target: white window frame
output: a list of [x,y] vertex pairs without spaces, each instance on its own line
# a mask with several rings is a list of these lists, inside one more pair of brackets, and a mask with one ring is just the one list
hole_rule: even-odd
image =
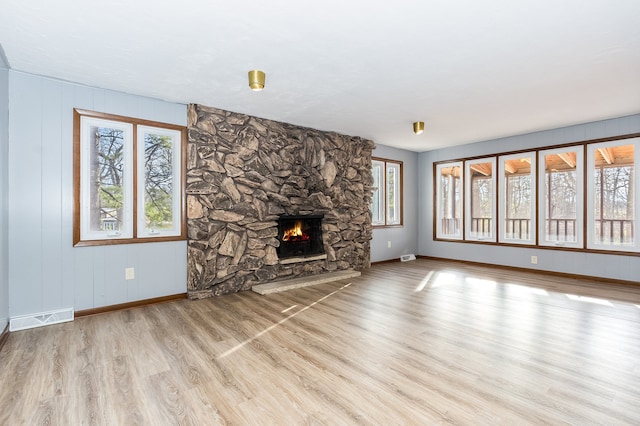
[[[630,138],[628,139],[619,139],[606,142],[587,144],[587,205],[586,209],[587,223],[587,249],[612,251],[633,252],[640,252],[640,239],[638,235],[640,228],[640,180],[638,172],[638,166],[640,166],[640,138]],[[634,233],[634,240],[632,244],[624,245],[617,245],[596,243],[595,237],[595,152],[599,149],[614,147],[624,145],[634,145],[634,173],[633,177],[634,215],[633,223]]]
[[80,240],[101,240],[133,238],[133,134],[133,124],[85,116],[81,116],[81,141],[91,141],[95,137],[91,134],[92,128],[98,127],[111,128],[121,130],[124,135],[124,147],[123,196],[123,216],[122,229],[118,231],[105,230],[103,231],[90,230],[91,219],[90,198],[91,185],[87,184],[91,181],[91,171],[90,162],[91,150],[88,143],[81,143],[80,148],[80,155],[81,159],[80,166],[80,187],[81,199],[80,204],[81,208],[80,215]]
[[[142,125],[137,125],[137,148],[138,152],[137,159],[138,162],[137,167],[138,172],[137,211],[138,224],[137,229],[138,237],[143,237],[155,238],[163,236],[176,236],[180,235],[181,229],[181,223],[180,219],[181,211],[181,188],[180,171],[182,162],[180,145],[181,141],[181,131]],[[146,221],[145,190],[146,186],[145,175],[145,146],[144,142],[146,133],[168,136],[172,141],[172,168],[173,172],[172,183],[172,227],[165,229],[155,229],[147,226]]]
[[[373,198],[371,207],[372,213],[372,225],[375,227],[399,227],[403,226],[403,198],[402,194],[403,188],[403,162],[401,161],[374,157],[372,160],[372,173],[379,173],[379,186],[374,189],[373,197],[378,198],[378,218],[383,220],[373,221]],[[394,182],[393,194],[394,198],[394,205],[398,206],[398,210],[392,219],[390,216],[390,208],[387,197],[389,188],[388,185],[388,172],[389,166],[397,170],[397,178]]]
[[[436,165],[435,177],[436,181],[436,220],[435,224],[436,232],[436,237],[440,239],[457,240],[462,240],[463,236],[464,222],[462,217],[459,218],[460,224],[457,231],[453,233],[445,233],[442,226],[443,222],[443,217],[441,205],[442,201],[441,187],[440,180],[443,168],[448,168],[459,167],[460,173],[459,181],[460,187],[460,197],[459,202],[463,203],[465,190],[464,185],[464,165],[462,161],[455,161],[457,162],[440,163]],[[464,209],[461,205],[460,214],[464,216]]]
[[[499,242],[504,243],[526,245],[535,245],[536,241],[536,222],[537,218],[536,211],[536,197],[537,171],[536,162],[537,156],[535,151],[506,155],[498,157],[498,196],[499,200],[498,215],[498,238]],[[505,165],[507,161],[515,159],[521,159],[528,156],[531,160],[531,169],[530,173],[531,177],[530,212],[531,223],[529,227],[529,237],[525,239],[507,238],[505,222],[506,218],[506,167]]]
[[[584,238],[583,234],[584,224],[584,172],[583,168],[584,162],[584,145],[577,145],[563,148],[555,148],[543,150],[538,152],[538,162],[539,166],[538,179],[538,190],[539,194],[538,207],[538,245],[545,246],[580,248],[584,247]],[[546,226],[547,214],[546,204],[547,192],[545,162],[546,155],[570,154],[568,153],[576,153],[576,214],[575,223],[576,241],[572,242],[546,239]]]
[[[372,162],[372,174],[375,179],[376,175],[378,184],[374,189],[372,196],[372,204],[371,208],[372,212],[372,226],[383,226],[385,223],[384,216],[385,218],[385,207],[384,196],[385,192],[384,187],[385,183],[385,165],[384,161],[374,159]],[[377,209],[374,211],[374,201],[377,201]]]
[[[489,157],[478,159],[465,161],[465,240],[474,241],[487,241],[496,242],[496,179],[496,157]],[[485,163],[491,163],[491,196],[492,200],[491,205],[491,215],[490,236],[478,236],[472,235],[472,200],[473,194],[472,187],[472,166]]]

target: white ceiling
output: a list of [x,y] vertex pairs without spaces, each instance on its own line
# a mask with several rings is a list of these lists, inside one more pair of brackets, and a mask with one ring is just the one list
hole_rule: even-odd
[[[381,144],[420,151],[621,116],[640,113],[640,0],[425,0],[365,1],[329,0],[314,2],[295,0],[256,1],[70,0],[2,0],[0,7],[0,41],[11,69],[181,103],[196,103],[319,129],[365,137]],[[248,87],[247,72],[251,69],[263,69],[267,74],[265,91],[253,93]],[[421,136],[412,135],[412,121],[426,121],[426,131]]]

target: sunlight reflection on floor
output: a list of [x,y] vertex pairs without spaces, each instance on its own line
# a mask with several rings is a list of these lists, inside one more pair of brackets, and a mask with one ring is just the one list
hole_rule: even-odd
[[431,288],[435,288],[455,283],[456,278],[456,274],[451,273],[439,272],[436,277],[435,281],[434,282],[431,286]]
[[543,289],[516,284],[508,283],[505,285],[514,293],[518,295],[523,295],[534,294],[539,295],[548,296],[548,292]]
[[281,313],[285,313],[293,309],[298,306],[297,304],[295,305],[293,305],[288,308],[285,309],[281,311]]
[[[312,307],[351,285],[351,283],[348,283],[336,290],[322,297],[310,304],[293,313],[279,321],[275,323],[258,333],[254,336],[242,342],[218,356],[217,359],[221,359],[231,354],[240,349],[249,343],[267,333],[290,319]],[[294,305],[291,307],[281,312],[284,313],[296,307],[298,305]]]
[[466,277],[465,280],[466,283],[477,289],[486,290],[494,290],[497,284],[495,281],[470,277]]
[[433,269],[432,271],[431,271],[427,274],[416,288],[416,289],[413,291],[418,292],[422,291],[431,279],[434,273]]

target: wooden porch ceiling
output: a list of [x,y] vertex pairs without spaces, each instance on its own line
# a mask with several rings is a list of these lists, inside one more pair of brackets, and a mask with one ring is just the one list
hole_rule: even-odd
[[[634,145],[630,144],[604,148],[600,148],[596,150],[595,159],[595,165],[599,167],[634,165]],[[573,151],[547,155],[545,158],[545,170],[559,171],[575,169],[577,162],[577,151],[583,148],[579,146]],[[531,170],[531,154],[525,152],[522,157],[505,161],[505,171],[509,174],[529,174]],[[475,163],[469,166],[474,177],[491,176],[492,172],[491,162],[487,161],[482,163]],[[455,177],[460,177],[460,167],[446,167],[441,169],[441,175],[445,176],[452,175]]]

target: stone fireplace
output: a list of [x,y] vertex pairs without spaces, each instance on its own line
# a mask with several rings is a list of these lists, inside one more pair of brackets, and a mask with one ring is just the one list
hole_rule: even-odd
[[324,245],[322,235],[322,221],[323,215],[295,216],[281,215],[278,220],[278,238],[279,244],[277,251],[279,259],[285,259],[298,257],[303,259],[312,256],[324,254]]
[[[306,128],[193,104],[188,107],[187,181],[188,255],[188,294],[190,298],[199,298],[251,289],[252,285],[348,269],[361,270],[370,266],[371,215],[369,209],[372,191],[371,158],[373,142],[360,138]],[[300,235],[283,245],[281,226],[295,216],[312,220],[313,224],[302,225],[305,232],[319,226],[320,236],[313,244]],[[311,255],[301,246],[311,246],[320,253]]]

